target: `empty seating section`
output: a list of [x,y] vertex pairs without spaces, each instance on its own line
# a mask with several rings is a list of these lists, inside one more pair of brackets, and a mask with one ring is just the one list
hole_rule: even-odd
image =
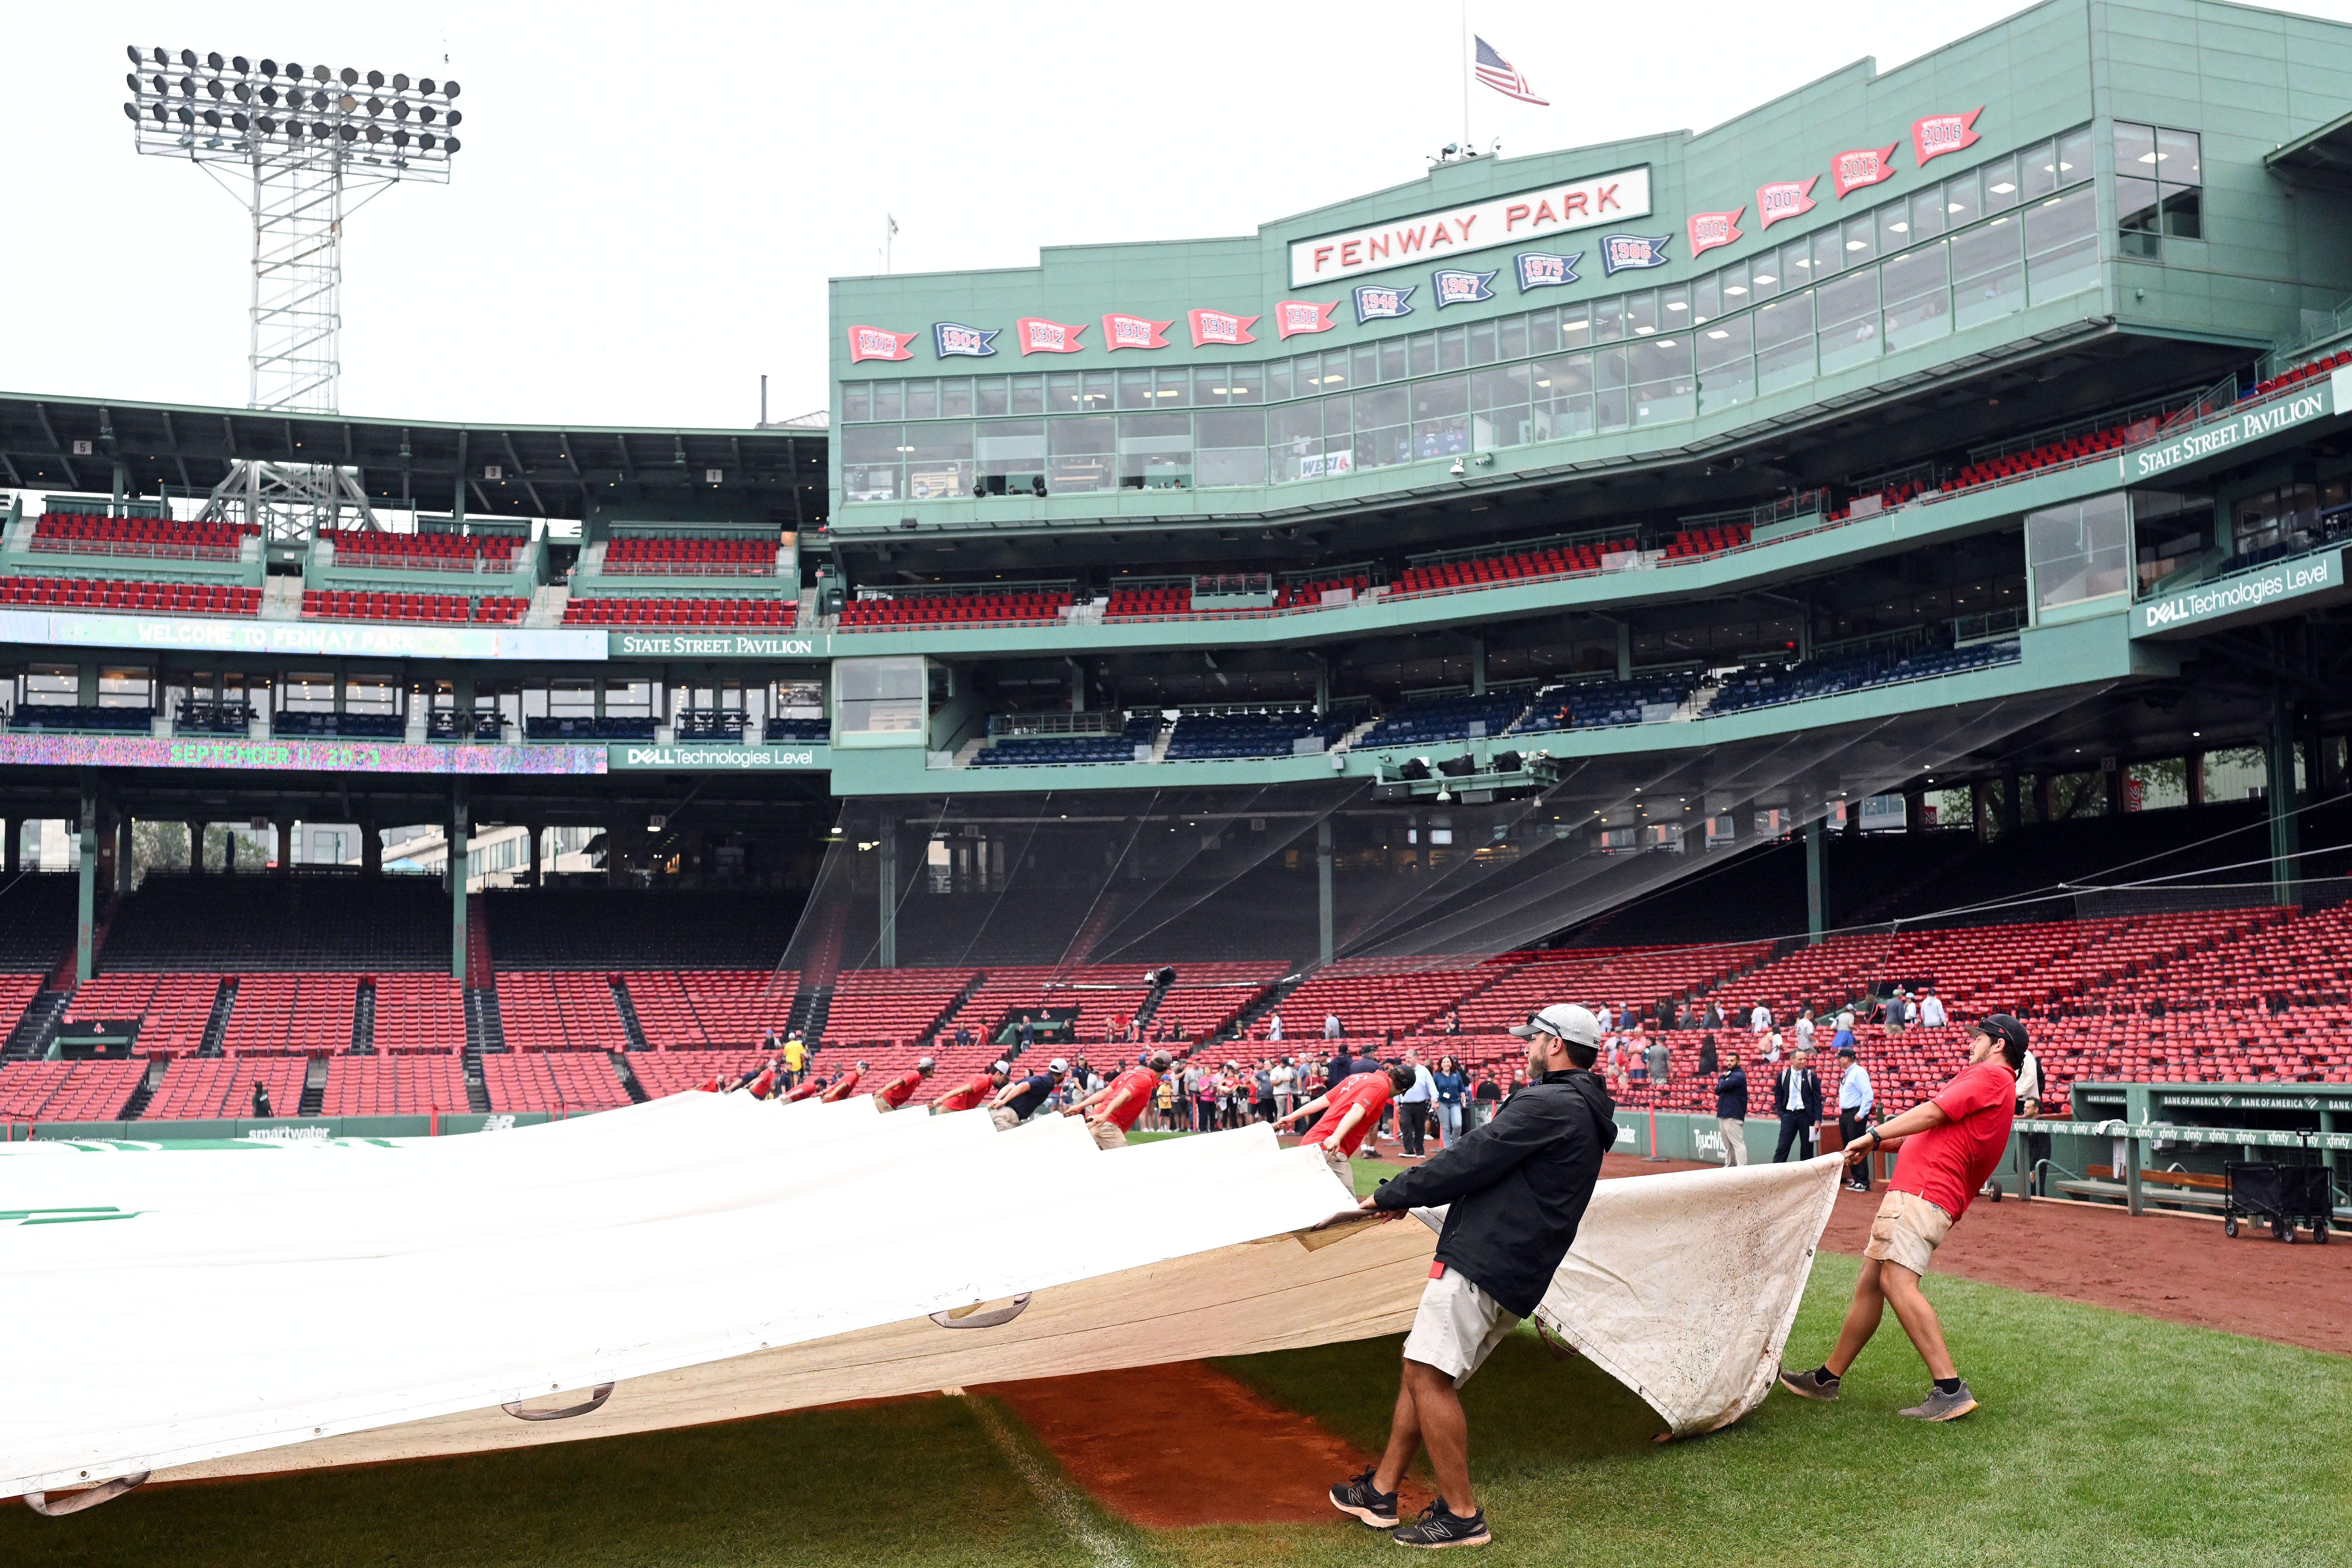
[[[1306,982],[1272,1009],[1283,1016],[1286,1041],[1310,1054],[1318,1049],[1328,1017],[1337,1016],[1343,1038],[1379,1041],[1391,1034],[1409,1036],[1495,977],[1474,959],[1438,956],[1423,959],[1339,960]],[[1262,1018],[1253,1029],[1254,1037],[1264,1038],[1268,1022]]]
[[656,1049],[724,1047],[740,1049],[756,1046],[772,1028],[782,1035],[799,985],[799,975],[793,971],[635,971],[620,976],[646,1043]]
[[[1371,586],[1369,577],[1358,574],[1282,584],[1277,590],[1273,609],[1317,608],[1332,602],[1350,602]],[[1334,599],[1338,595],[1345,595],[1344,599]]]
[[769,629],[791,628],[797,621],[798,601],[791,598],[698,598],[635,595],[571,599],[565,604],[562,623],[568,626],[754,626]]
[[0,972],[47,973],[74,944],[79,879],[74,874],[26,872],[10,883],[5,898],[7,917],[0,921]]
[[482,1060],[484,1087],[493,1111],[542,1111],[566,1113],[612,1109],[631,1102],[608,1055],[598,1050],[562,1050],[527,1056],[486,1056]]
[[769,1058],[758,1052],[716,1050],[688,1056],[661,1057],[641,1052],[629,1058],[629,1070],[648,1100],[697,1089],[714,1078],[737,1076],[754,1063],[764,1063]]
[[845,606],[839,623],[843,629],[971,624],[1035,624],[1055,622],[1075,598],[1067,587],[1001,593],[943,594],[856,599]]
[[249,973],[240,977],[222,1046],[230,1055],[279,1053],[315,1055],[348,1051],[352,1044],[359,975],[347,973]]
[[1513,732],[1622,726],[1665,719],[1687,700],[1697,685],[1695,678],[1686,676],[1640,681],[1607,681],[1544,689],[1513,729]]
[[1286,968],[1280,963],[1214,962],[1179,964],[1177,983],[1165,992],[1145,1026],[1152,1038],[1198,1042],[1214,1037],[1282,978]]
[[322,531],[320,540],[332,545],[334,566],[409,571],[507,572],[513,568],[515,552],[526,542],[512,536],[392,532],[359,530]]
[[[493,890],[482,895],[481,907],[495,963],[501,970],[600,970],[606,973],[647,970],[769,972],[790,942],[802,905],[798,896],[774,891],[710,889],[650,899],[632,889],[564,889]],[[446,968],[448,914],[446,902],[440,903],[441,965]]]
[[37,974],[19,973],[0,973],[0,1040],[4,1040],[21,1020],[26,1007],[39,992],[42,978]]
[[1629,539],[1557,545],[1496,556],[1427,563],[1408,568],[1391,586],[1391,595],[1454,591],[1494,585],[1521,579],[1543,578],[1602,570],[1608,556],[1638,550],[1638,542]]
[[308,736],[352,738],[399,739],[406,732],[406,720],[399,714],[387,714],[281,711],[272,716],[272,736],[282,737]]
[[293,1057],[258,1057],[251,1058],[183,1058],[171,1062],[161,1083],[142,1114],[142,1121],[203,1119],[251,1119],[254,1110],[253,1086],[257,1080],[267,1089],[272,1118],[292,1117],[299,1111],[309,1066],[308,1058]]
[[1661,1000],[1709,988],[1725,976],[1747,969],[1769,954],[1771,943],[1759,942],[1683,947],[1607,949],[1563,949],[1532,954],[1524,963],[1494,963],[1494,979],[1462,1000],[1456,1009],[1465,1033],[1496,1033],[1522,1023],[1528,1014],[1557,1002],[1572,1002],[1595,1008],[1633,1006],[1647,1011]]
[[1486,736],[1499,736],[1528,712],[1532,700],[1523,691],[1510,694],[1463,695],[1408,702],[1390,711],[1357,742],[1358,748],[1415,744],[1473,738],[1474,728]]
[[658,722],[651,717],[583,716],[531,716],[525,719],[524,731],[527,741],[575,743],[619,741],[653,742]]
[[447,974],[385,973],[375,976],[372,1046],[379,1056],[460,1051],[467,1041],[462,983]]
[[498,973],[496,985],[502,1031],[510,1051],[624,1050],[629,1043],[612,990],[612,976],[604,973],[525,973],[507,971]]
[[148,707],[105,707],[26,703],[16,708],[10,718],[10,727],[21,731],[95,731],[138,734],[151,734],[154,710]]
[[[1863,507],[1865,516],[1903,505],[1935,488],[1925,478],[1909,478],[1895,483],[1882,485],[1875,489],[1859,491],[1845,506],[1832,510],[1826,515],[1826,521],[1842,521],[1853,516],[1857,507]],[[1874,508],[1863,505],[1874,497],[1878,504]]]
[[0,1119],[30,1120],[37,1116],[74,1068],[90,1064],[58,1061],[34,1061],[0,1064]]
[[233,561],[238,558],[243,538],[259,536],[258,526],[142,517],[119,518],[67,513],[46,513],[37,520],[31,543],[34,551],[113,555],[138,555],[181,559]]
[[300,612],[307,618],[520,625],[529,607],[528,597],[489,595],[477,596],[392,592],[305,589]]
[[1982,484],[1999,482],[2050,468],[2095,458],[2156,434],[2157,420],[2150,418],[2042,443],[2033,447],[1967,464],[1939,487],[1946,492]]
[[66,1121],[110,1121],[119,1119],[150,1065],[143,1060],[13,1062],[0,1068],[0,1120]]
[[[141,1021],[133,1048],[147,1056],[193,1056],[199,1050],[219,992],[220,979],[217,974],[109,971],[80,985],[62,1016],[62,1023]],[[348,1023],[343,1045],[349,1045]]]
[[1150,747],[1156,738],[1160,720],[1156,712],[1146,712],[1129,719],[1118,735],[1075,735],[1000,736],[973,757],[973,765],[1039,765],[1091,763],[1127,763],[1133,760],[1137,747]]
[[1781,667],[1756,667],[1724,679],[1706,706],[1707,713],[1724,713],[1839,694],[1843,692],[1981,669],[2015,662],[2021,658],[2021,643],[2014,638],[1955,647],[1945,646],[1903,650],[1886,648],[1803,661]]
[[1109,593],[1104,613],[1105,620],[1161,617],[1192,614],[1192,589],[1188,584],[1139,588],[1115,588]]
[[0,605],[41,607],[73,608],[126,614],[163,614],[250,616],[259,611],[261,589],[233,584],[131,581],[48,576],[0,576]]
[[771,717],[765,722],[762,738],[769,742],[793,742],[824,743],[830,740],[830,721],[822,718],[793,718]]
[[2258,397],[2291,388],[2315,377],[2326,374],[2340,366],[2352,363],[2352,349],[2336,351],[2320,358],[2293,367],[2258,384],[2249,395]]
[[1746,545],[1751,538],[1751,527],[1745,522],[1684,530],[1675,533],[1664,547],[1664,557],[1670,560],[1686,559],[1714,554]]
[[413,1115],[467,1110],[468,1104],[463,1065],[455,1055],[433,1056],[331,1058],[319,1114],[331,1117]]
[[978,972],[969,967],[847,970],[836,976],[820,1039],[830,1045],[908,1043],[926,1038],[972,984]]
[[779,541],[772,536],[749,539],[703,538],[618,538],[608,542],[602,569],[611,574],[772,575],[776,566]]
[[122,900],[108,931],[103,965],[108,971],[169,970],[238,974],[257,971],[310,970],[382,974],[385,972],[447,972],[449,916],[446,896],[425,878],[255,877],[190,876],[150,871],[137,892]]
[[1310,709],[1262,713],[1187,714],[1178,720],[1165,754],[1167,761],[1178,761],[1291,755],[1298,750],[1298,742],[1320,738],[1325,750],[1352,729],[1362,716],[1354,709],[1318,719]]

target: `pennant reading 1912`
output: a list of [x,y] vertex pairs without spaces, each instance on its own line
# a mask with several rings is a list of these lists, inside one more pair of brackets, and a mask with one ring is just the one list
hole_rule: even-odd
[[1402,317],[1412,313],[1409,299],[1415,286],[1360,286],[1353,290],[1357,321],[1360,325],[1372,320]]
[[1481,301],[1495,298],[1490,286],[1496,271],[1439,270],[1433,274],[1433,285],[1436,305],[1441,309],[1449,305]]
[[1562,255],[1541,253],[1520,253],[1515,258],[1520,293],[1541,288],[1563,286],[1579,281],[1575,268],[1583,253]]
[[1015,322],[1017,340],[1023,356],[1034,353],[1068,353],[1081,352],[1083,345],[1079,340],[1086,325],[1063,323],[1037,318],[1020,318]]

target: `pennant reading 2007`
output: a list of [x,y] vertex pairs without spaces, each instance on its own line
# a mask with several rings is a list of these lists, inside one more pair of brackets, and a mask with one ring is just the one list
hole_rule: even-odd
[[1360,325],[1372,320],[1402,317],[1412,313],[1409,299],[1415,286],[1360,286],[1353,290],[1357,321]]
[[1494,298],[1490,284],[1496,271],[1479,272],[1458,270],[1440,270],[1433,273],[1433,285],[1436,305],[1441,309],[1449,305],[1486,300]]
[[1768,229],[1779,221],[1800,216],[1818,205],[1809,195],[1820,177],[1816,175],[1803,180],[1777,182],[1759,186],[1757,192],[1758,211],[1761,227]]

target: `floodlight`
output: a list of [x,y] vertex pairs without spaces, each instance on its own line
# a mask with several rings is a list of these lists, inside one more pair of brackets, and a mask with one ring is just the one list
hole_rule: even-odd
[[434,79],[425,78],[418,79],[417,89],[420,93],[428,95],[434,93],[436,89]]
[[347,67],[342,68],[339,74],[339,79],[345,87],[356,85],[360,78],[355,68]]
[[177,84],[182,96],[192,98],[194,94],[194,79],[191,77],[184,77]]
[[397,121],[404,121],[407,118],[410,111],[410,107],[404,100],[396,101],[393,106],[393,117]]
[[205,85],[206,91],[216,100],[222,100],[226,89],[224,85],[217,78],[209,79]]
[[246,57],[237,56],[232,58],[231,62],[232,68],[241,74],[249,74],[252,68]]
[[175,110],[176,118],[184,124],[193,124],[194,121],[193,111],[185,106],[181,106]]
[[436,118],[438,111],[429,106],[421,106],[418,112],[421,123],[431,124]]
[[455,128],[462,121],[462,112],[452,110],[446,113],[446,122],[448,127]]
[[167,53],[163,47],[159,47],[152,50],[153,63],[160,66],[167,66],[171,63]]
[[274,60],[265,58],[258,62],[258,73],[266,77],[274,77],[278,72],[278,67]]
[[140,119],[139,111],[134,104],[125,103],[122,107],[127,117],[136,124]]
[[371,69],[366,75],[366,79],[372,89],[380,89],[385,85],[385,77],[381,71]]
[[460,150],[460,142],[456,137],[444,137],[443,142],[443,150],[445,153],[453,155]]
[[136,73],[127,73],[126,81],[131,89],[136,94],[142,90],[142,80]]
[[223,122],[221,114],[217,110],[206,110],[202,112],[202,117],[209,128],[219,129]]
[[253,95],[252,89],[247,82],[240,81],[235,85],[234,91],[235,95],[240,102],[251,102]]
[[372,117],[380,116],[383,110],[384,102],[382,98],[373,96],[365,101],[367,112]]
[[444,84],[442,91],[446,100],[453,100],[459,95],[460,86],[457,81],[449,81]]
[[257,116],[254,121],[254,126],[265,135],[274,134],[277,124],[271,116]]
[[345,93],[334,100],[337,108],[345,114],[355,112],[359,106],[356,99]]
[[322,141],[330,140],[332,136],[334,128],[324,121],[314,121],[310,127],[310,132],[315,139]]
[[355,142],[358,139],[358,129],[346,123],[335,129],[341,139],[347,143]]
[[418,141],[418,144],[421,150],[427,152],[433,151],[436,144],[436,138],[429,133],[420,134]]
[[313,68],[312,75],[313,79],[320,83],[324,83],[331,79],[331,73],[329,68],[322,64]]
[[289,61],[282,68],[285,74],[290,79],[297,80],[301,79],[305,74],[302,67],[298,63]]
[[192,50],[184,49],[180,51],[179,58],[184,68],[192,69],[196,66],[197,60]]
[[159,124],[165,123],[167,120],[167,112],[163,105],[159,102],[151,106],[151,113],[153,120]]
[[136,46],[128,46],[126,51],[133,66],[143,65],[144,59],[141,50]]
[[208,68],[216,72],[224,68],[225,62],[223,57],[218,52],[210,52],[205,58],[205,62]]
[[241,132],[247,131],[251,123],[247,116],[241,113],[234,113],[230,118],[233,128]]
[[411,85],[410,79],[404,73],[396,73],[391,79],[391,84],[394,90],[404,92],[407,90]]
[[383,132],[378,126],[371,125],[364,129],[364,137],[371,143],[380,142],[383,137]]

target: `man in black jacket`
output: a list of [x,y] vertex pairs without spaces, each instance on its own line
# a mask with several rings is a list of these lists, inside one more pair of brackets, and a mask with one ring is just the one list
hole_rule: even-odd
[[1743,1065],[1735,1058],[1729,1070],[1717,1079],[1717,1112],[1720,1135],[1724,1145],[1724,1164],[1745,1166],[1748,1163],[1744,1127],[1748,1103],[1748,1084]]
[[[1511,1031],[1527,1039],[1530,1081],[1513,1094],[1492,1120],[1414,1169],[1387,1182],[1360,1205],[1391,1219],[1414,1207],[1448,1205],[1434,1267],[1404,1349],[1401,1384],[1386,1453],[1375,1468],[1329,1489],[1335,1506],[1372,1526],[1393,1529],[1398,1544],[1427,1548],[1482,1544],[1492,1538],[1467,1477],[1467,1425],[1456,1391],[1519,1321],[1535,1311],[1574,1240],[1606,1152],[1617,1140],[1612,1100],[1591,1068],[1598,1054],[1601,1026],[1590,1009],[1555,1004]],[[1441,1494],[1413,1526],[1398,1529],[1397,1488],[1416,1452],[1425,1445]]]
[[1811,1066],[1811,1050],[1801,1047],[1790,1059],[1790,1064],[1775,1075],[1773,1105],[1780,1125],[1773,1163],[1785,1163],[1792,1145],[1800,1143],[1798,1159],[1809,1159],[1824,1103],[1819,1077]]

